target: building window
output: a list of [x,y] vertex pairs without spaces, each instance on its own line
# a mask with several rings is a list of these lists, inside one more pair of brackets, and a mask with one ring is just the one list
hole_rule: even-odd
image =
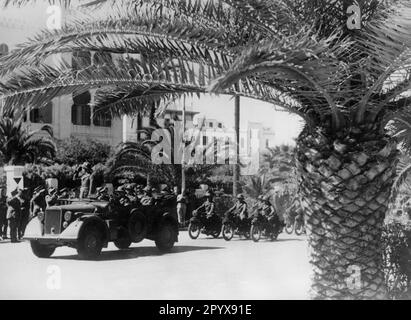
[[51,124],[52,122],[52,104],[50,101],[45,107],[39,108],[33,108],[30,112],[30,122],[35,123],[40,123]]
[[213,127],[213,123],[211,122],[209,122],[209,127],[212,128]]
[[223,128],[222,123],[218,123],[218,128],[222,128],[222,126]]
[[206,146],[208,142],[207,136],[203,136],[203,145]]
[[269,141],[270,140],[266,139],[266,146],[268,149],[269,145]]
[[77,125],[90,126],[91,122],[91,110],[89,105],[91,98],[91,94],[87,91],[79,95],[73,97],[73,101],[74,103],[72,106],[71,112],[72,120],[72,124]]
[[93,123],[95,126],[106,127],[111,127],[112,119],[111,115],[108,113],[98,113],[100,114],[95,114],[93,118]]

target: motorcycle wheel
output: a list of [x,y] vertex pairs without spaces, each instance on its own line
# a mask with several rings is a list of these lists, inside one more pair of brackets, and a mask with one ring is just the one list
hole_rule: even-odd
[[292,224],[287,224],[285,227],[285,232],[288,234],[292,234],[294,230],[294,225]]
[[200,226],[196,223],[190,222],[188,228],[189,237],[194,240],[198,238],[200,234],[201,230]]
[[295,234],[299,236],[300,235],[302,235],[304,227],[303,228],[303,224],[299,223],[296,223],[294,229]]
[[230,241],[233,238],[234,234],[234,230],[232,226],[228,225],[223,225],[222,232],[223,237],[226,241]]
[[217,228],[211,232],[212,237],[217,239],[220,235],[221,231],[221,227],[220,229]]
[[256,225],[252,225],[250,232],[252,240],[255,242],[258,242],[261,238],[261,229]]

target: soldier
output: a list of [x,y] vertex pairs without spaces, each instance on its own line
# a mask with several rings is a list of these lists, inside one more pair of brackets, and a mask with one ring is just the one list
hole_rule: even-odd
[[48,189],[48,193],[45,198],[46,203],[46,207],[50,207],[56,205],[57,203],[58,197],[58,193],[56,188],[52,187]]
[[13,191],[12,190],[11,196],[7,201],[7,218],[10,230],[10,234],[11,242],[15,243],[19,242],[17,238],[17,234],[18,222],[20,217],[21,211],[21,205],[22,201],[19,196],[20,194],[18,190],[17,189]]
[[214,209],[215,207],[213,199],[213,195],[209,192],[208,191],[205,195],[206,200],[200,207],[195,210],[195,212],[202,211],[205,213],[206,217],[206,227],[207,229],[211,229],[215,226],[217,216],[216,215]]
[[237,200],[233,207],[229,209],[226,213],[227,214],[233,213],[236,216],[242,221],[248,218],[247,205],[247,203],[246,203],[243,195],[241,194],[240,193],[237,197]]
[[261,212],[263,216],[267,219],[268,223],[272,226],[279,226],[280,221],[279,218],[278,214],[275,209],[270,202],[268,197],[263,197],[262,201]]
[[144,196],[142,197],[140,201],[143,206],[149,206],[154,205],[154,198],[152,194],[152,188],[151,188],[148,186],[146,186],[143,191],[144,191]]
[[177,209],[178,221],[181,227],[182,226],[183,226],[185,222],[185,219],[187,207],[187,200],[185,196],[185,194],[179,194],[177,197]]
[[47,205],[45,199],[45,189],[41,186],[39,186],[34,189],[32,198],[30,201],[30,213],[31,217],[33,217],[37,216],[40,211],[45,211],[46,205]]
[[0,189],[0,240],[7,239],[7,217],[6,219],[7,213],[6,195],[5,193],[6,189],[5,188],[1,188],[3,189]]
[[21,214],[19,218],[18,225],[18,238],[22,240],[25,230],[25,229],[29,220],[30,212],[30,203],[29,199],[28,190],[26,187],[25,189],[21,190],[19,194],[19,197],[22,202],[21,205]]
[[76,180],[81,179],[80,194],[79,196],[81,200],[82,199],[88,197],[92,190],[92,171],[91,166],[89,162],[84,162],[79,168],[75,174],[74,175],[73,179]]

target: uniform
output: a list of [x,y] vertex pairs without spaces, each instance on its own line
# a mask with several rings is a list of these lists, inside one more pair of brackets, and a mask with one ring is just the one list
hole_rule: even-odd
[[216,222],[216,218],[217,218],[214,210],[215,206],[214,202],[211,200],[207,199],[196,211],[203,211],[206,215],[206,223],[207,223],[206,227],[208,228],[212,228]]
[[6,215],[7,217],[7,210],[6,197],[4,196],[0,196],[0,237],[7,238],[7,226],[8,228],[7,220]]
[[22,200],[21,207],[21,214],[19,218],[18,227],[18,235],[20,239],[23,237],[25,230],[26,227],[29,220],[30,212],[30,204],[26,194],[24,194],[23,198],[20,200]]
[[248,205],[244,202],[237,201],[235,205],[227,211],[227,214],[233,213],[237,216],[242,220],[247,219],[248,217],[247,206]]
[[40,211],[45,211],[45,209],[47,205],[45,199],[44,193],[44,189],[40,191],[34,193],[32,198],[30,202],[30,211],[31,217],[33,217],[37,216]]
[[17,233],[18,223],[21,213],[21,203],[20,199],[16,196],[12,196],[14,197],[8,199],[7,202],[7,218],[10,230],[10,234],[11,242],[16,242],[18,241],[17,237]]

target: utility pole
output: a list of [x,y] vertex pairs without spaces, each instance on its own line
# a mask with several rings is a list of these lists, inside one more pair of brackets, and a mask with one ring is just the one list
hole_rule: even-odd
[[183,135],[182,133],[183,144],[181,170],[181,194],[185,194],[184,193],[186,189],[186,185],[185,166],[185,142],[186,122],[186,98],[184,94],[183,99],[183,108],[182,112],[183,124]]

